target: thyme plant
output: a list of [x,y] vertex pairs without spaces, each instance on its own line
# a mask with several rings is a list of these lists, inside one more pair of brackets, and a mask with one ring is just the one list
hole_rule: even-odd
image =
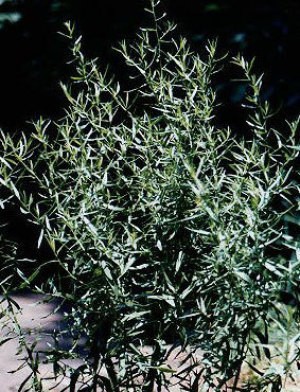
[[[51,259],[37,265],[33,274],[19,265],[19,275],[29,287],[68,304],[68,332],[73,340],[72,349],[66,354],[59,345],[47,353],[56,374],[70,375],[69,391],[139,391],[170,390],[174,384],[187,391],[256,390],[255,385],[241,382],[240,374],[243,363],[256,354],[251,343],[259,338],[258,323],[268,329],[268,316],[278,300],[280,290],[295,266],[278,255],[277,248],[283,233],[281,222],[282,210],[274,210],[280,200],[290,206],[289,197],[292,187],[290,175],[298,150],[296,146],[297,121],[288,124],[283,132],[269,126],[270,111],[268,103],[261,98],[262,78],[252,73],[253,64],[239,55],[231,61],[241,69],[246,87],[245,106],[248,116],[245,126],[250,136],[236,135],[227,127],[219,127],[215,117],[217,104],[213,81],[214,74],[220,71],[226,59],[216,57],[216,42],[207,43],[205,55],[201,57],[191,50],[185,38],[174,38],[175,26],[159,13],[159,1],[150,0],[148,11],[153,19],[153,26],[141,29],[134,43],[122,42],[119,48],[128,68],[128,75],[134,78],[134,89],[127,91],[106,71],[102,72],[96,60],[86,59],[81,49],[81,38],[74,38],[74,28],[67,22],[67,35],[72,41],[72,57],[76,72],[69,85],[61,84],[68,103],[65,117],[56,123],[41,119],[35,123],[33,133],[14,136],[1,133],[2,156],[0,162],[0,177],[3,209],[8,204],[20,209],[29,222],[38,227],[40,233],[36,246],[47,246],[51,251]],[[82,367],[69,370],[63,359],[67,356],[75,356],[77,343],[82,337],[86,341]],[[179,350],[185,354],[179,368],[172,368],[167,359]],[[265,379],[264,391],[279,380],[260,373],[258,379]],[[41,283],[37,279],[50,265],[52,273],[48,280]],[[35,384],[42,388],[42,381],[37,382],[35,372]]]

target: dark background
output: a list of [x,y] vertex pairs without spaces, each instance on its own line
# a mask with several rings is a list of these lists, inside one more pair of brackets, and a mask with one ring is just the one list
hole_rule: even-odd
[[[105,66],[109,62],[114,72],[121,75],[120,57],[110,49],[122,38],[133,38],[139,27],[145,23],[145,15],[143,8],[149,3],[145,0],[116,1],[110,0],[0,0],[0,48],[1,52],[0,73],[1,94],[0,117],[0,127],[8,131],[12,131],[24,128],[24,123],[42,115],[56,119],[63,115],[64,100],[59,84],[59,80],[66,80],[70,70],[65,62],[69,59],[68,42],[56,32],[63,30],[63,22],[70,20],[76,22],[77,30],[84,38],[84,50],[89,56],[99,57]],[[299,26],[300,9],[299,0],[224,1],[190,0],[161,0],[169,16],[177,22],[179,31],[188,36],[195,50],[202,50],[207,39],[218,37],[220,54],[229,51],[231,56],[240,51],[248,58],[257,57],[257,72],[265,71],[265,97],[271,100],[275,108],[281,107],[283,116],[291,120],[298,114],[300,98],[299,87],[300,82],[297,57],[299,46],[300,31]],[[238,84],[230,83],[230,76],[225,72],[224,77],[218,86],[223,100],[233,107],[241,101],[243,91]],[[234,118],[234,112],[229,114]]]

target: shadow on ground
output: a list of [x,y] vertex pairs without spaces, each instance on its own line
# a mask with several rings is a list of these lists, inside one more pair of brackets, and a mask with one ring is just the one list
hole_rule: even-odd
[[[45,390],[55,387],[50,391],[55,392],[63,390],[68,384],[68,378],[59,380],[61,383],[56,387],[57,382],[51,379],[53,372],[53,364],[47,364],[45,353],[50,351],[54,344],[53,334],[55,333],[61,350],[65,352],[69,351],[71,347],[71,339],[63,333],[65,326],[65,322],[63,316],[63,310],[56,311],[58,303],[45,303],[42,296],[28,293],[24,295],[14,295],[12,298],[20,308],[13,306],[17,318],[27,347],[34,350],[39,353],[39,360],[40,364],[39,369],[41,378],[50,380],[45,380],[44,384]],[[26,356],[28,359],[28,353],[25,346],[20,353],[18,334],[14,324],[6,314],[8,304],[6,300],[0,297],[0,387],[2,392],[17,392],[22,383],[31,373],[30,366],[26,365]],[[61,362],[75,369],[83,363],[80,359],[68,359]],[[1,346],[1,342],[6,342],[2,345]]]

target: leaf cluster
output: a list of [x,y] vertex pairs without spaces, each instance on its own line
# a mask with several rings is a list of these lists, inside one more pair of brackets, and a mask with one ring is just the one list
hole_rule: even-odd
[[[40,232],[36,246],[47,245],[54,257],[38,266],[29,277],[20,270],[19,275],[28,286],[69,304],[68,324],[75,354],[79,339],[86,339],[87,354],[81,367],[71,375],[70,390],[82,379],[84,390],[96,391],[97,386],[106,391],[152,391],[155,385],[168,389],[177,382],[183,390],[221,390],[233,379],[233,390],[237,390],[241,367],[246,359],[258,319],[265,324],[283,285],[297,266],[277,255],[283,233],[281,212],[273,209],[279,199],[291,207],[290,196],[293,189],[290,176],[298,151],[296,137],[298,121],[288,124],[285,134],[269,126],[270,111],[268,103],[261,101],[262,78],[252,74],[253,63],[239,56],[232,60],[242,71],[248,87],[244,105],[249,114],[246,125],[252,133],[249,138],[235,136],[230,129],[215,126],[216,94],[212,83],[214,74],[220,71],[225,59],[216,58],[216,42],[208,42],[204,58],[192,52],[185,38],[173,39],[174,26],[159,13],[159,2],[149,1],[149,11],[153,17],[153,27],[141,29],[135,43],[122,42],[119,49],[137,86],[133,91],[126,91],[107,71],[101,72],[96,60],[87,60],[81,50],[81,38],[74,38],[74,28],[68,23],[66,35],[72,39],[72,56],[76,73],[69,86],[62,85],[68,104],[65,117],[55,124],[55,134],[49,132],[50,122],[42,119],[35,124],[33,134],[14,137],[1,133],[2,157],[0,161],[0,177],[3,207],[9,204],[17,207]],[[187,354],[179,370],[170,368],[168,358],[178,348]],[[42,284],[36,285],[36,278],[49,263],[54,271],[52,277]],[[57,373],[67,374],[59,355],[52,355],[48,357],[54,362]],[[201,360],[193,359],[201,349]]]

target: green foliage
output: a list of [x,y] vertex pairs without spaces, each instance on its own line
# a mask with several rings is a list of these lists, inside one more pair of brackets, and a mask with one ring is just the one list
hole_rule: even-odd
[[[32,134],[13,137],[1,133],[3,156],[0,161],[1,188],[8,196],[3,202],[18,207],[27,219],[41,231],[36,246],[47,245],[52,251],[52,259],[40,265],[29,276],[19,269],[19,275],[26,285],[68,303],[68,327],[74,343],[71,351],[64,354],[58,345],[48,356],[57,373],[68,374],[63,355],[76,355],[77,341],[86,338],[87,353],[83,365],[70,375],[70,392],[83,379],[85,390],[96,391],[98,387],[106,391],[153,391],[155,387],[167,389],[176,382],[182,390],[221,391],[233,381],[232,391],[239,387],[241,366],[251,354],[251,344],[259,339],[258,320],[268,329],[268,318],[286,281],[298,266],[278,256],[279,241],[283,234],[281,223],[282,211],[274,211],[279,199],[288,203],[292,185],[289,178],[298,150],[295,145],[298,121],[288,124],[285,135],[267,125],[270,114],[268,103],[260,101],[262,78],[252,74],[253,63],[239,56],[232,60],[243,71],[243,80],[248,86],[245,106],[249,113],[246,128],[252,132],[249,138],[236,137],[229,128],[215,126],[216,96],[212,83],[213,75],[220,70],[225,59],[216,58],[216,45],[213,41],[206,46],[206,55],[202,57],[192,52],[185,38],[173,39],[174,26],[158,13],[158,2],[150,1],[149,11],[153,17],[153,27],[142,29],[134,44],[123,42],[119,48],[137,88],[128,92],[107,72],[101,72],[95,60],[87,60],[81,50],[81,37],[75,39],[72,25],[67,24],[67,36],[73,40],[72,51],[76,74],[69,86],[62,85],[68,104],[65,117],[55,125],[55,135],[49,132],[50,122],[42,119],[36,123]],[[181,350],[186,354],[180,371],[170,368],[168,360],[174,350]],[[53,275],[48,281],[38,285],[35,278],[52,264]],[[276,382],[268,378],[267,387]]]

